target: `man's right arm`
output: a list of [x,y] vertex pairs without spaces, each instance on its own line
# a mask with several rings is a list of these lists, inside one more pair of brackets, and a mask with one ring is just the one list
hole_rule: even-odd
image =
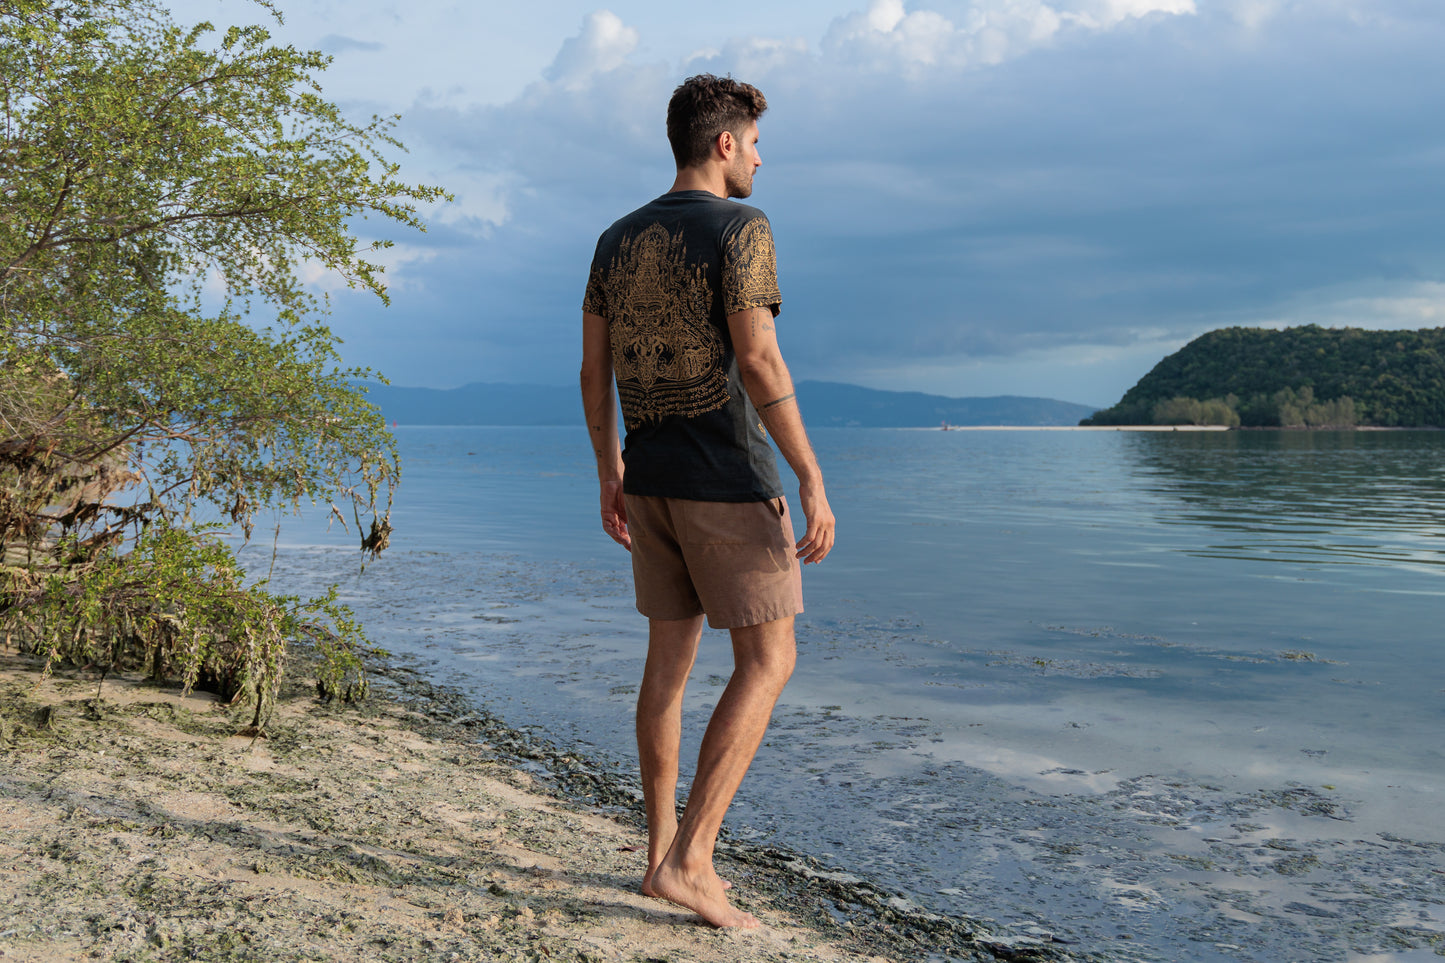
[[608,535],[630,551],[631,545],[623,496],[623,463],[617,425],[617,408],[613,387],[613,371],[608,322],[604,317],[583,311],[583,358],[580,376],[580,384],[589,435],[596,458],[599,481],[602,524]]
[[834,546],[836,522],[825,493],[822,474],[806,434],[791,378],[778,347],[772,310],[764,307],[743,309],[728,316],[728,323],[743,385],[774,441],[799,480],[799,495],[807,526],[804,536],[797,544],[797,556],[806,563],[822,561]]

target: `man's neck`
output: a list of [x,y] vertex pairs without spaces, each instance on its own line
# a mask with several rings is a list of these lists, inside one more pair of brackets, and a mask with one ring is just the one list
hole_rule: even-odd
[[727,188],[725,175],[721,166],[708,165],[687,167],[679,170],[669,193],[690,190],[699,190],[708,192],[722,198],[727,198]]

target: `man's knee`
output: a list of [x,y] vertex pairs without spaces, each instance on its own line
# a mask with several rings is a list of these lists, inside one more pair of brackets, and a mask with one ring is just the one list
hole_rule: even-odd
[[788,682],[796,667],[796,648],[794,643],[790,640],[785,650],[777,652],[770,664],[770,671],[776,677],[777,683],[780,687]]
[[780,687],[788,681],[796,665],[796,648],[792,617],[776,621],[733,629],[732,633],[736,668],[758,673],[767,677]]
[[778,646],[756,656],[752,661],[753,668],[775,680],[779,686],[785,684],[791,676],[796,666],[796,647],[790,642],[785,646]]

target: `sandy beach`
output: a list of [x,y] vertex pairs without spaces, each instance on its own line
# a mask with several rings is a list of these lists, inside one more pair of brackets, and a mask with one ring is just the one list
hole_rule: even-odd
[[632,787],[503,724],[402,666],[380,666],[376,694],[361,706],[326,705],[317,700],[302,658],[293,667],[264,739],[239,736],[247,715],[207,696],[126,678],[60,670],[43,679],[36,660],[0,650],[0,956],[6,960],[304,960],[831,961],[1080,959],[1043,940],[998,942],[981,922],[929,915],[862,880],[831,872],[800,854],[725,845],[718,868],[735,883],[735,901],[765,921],[762,930],[715,931],[687,912],[636,892],[646,855]]

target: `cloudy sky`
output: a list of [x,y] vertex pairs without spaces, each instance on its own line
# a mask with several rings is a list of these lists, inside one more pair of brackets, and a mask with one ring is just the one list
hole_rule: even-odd
[[[577,370],[580,304],[591,249],[606,224],[668,188],[673,172],[662,120],[672,86],[694,72],[728,73],[761,86],[772,105],[761,126],[762,165],[751,201],[768,212],[777,239],[784,304],[779,334],[795,376],[960,396],[1018,394],[1110,405],[1163,355],[1215,326],[1295,324],[1409,329],[1445,324],[1445,11],[1439,0],[741,0],[702,6],[653,0],[494,2],[280,0],[287,20],[277,39],[334,54],[323,91],[354,117],[400,112],[406,177],[449,187],[457,202],[430,210],[428,234],[393,236],[390,308],[337,291],[332,322],[349,363],[380,368],[395,384],[449,387],[477,380],[572,384]],[[172,0],[179,21],[257,22],[262,14],[247,0]]]

